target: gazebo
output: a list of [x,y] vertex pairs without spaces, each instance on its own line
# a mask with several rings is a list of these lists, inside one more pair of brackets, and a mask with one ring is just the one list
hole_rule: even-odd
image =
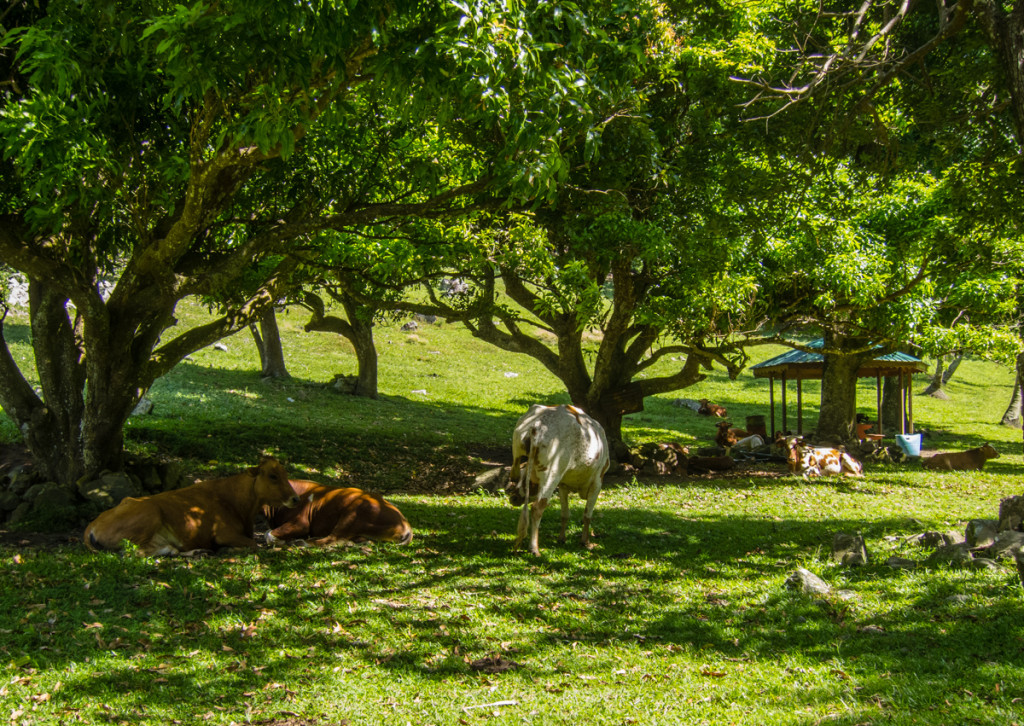
[[[786,403],[787,381],[795,379],[797,395],[797,433],[802,435],[802,380],[819,380],[823,378],[824,359],[822,354],[797,350],[792,350],[751,367],[754,377],[770,379],[771,437],[775,436],[775,379],[781,380],[782,430],[787,430],[787,408]],[[882,435],[882,377],[898,376],[900,384],[900,431],[895,433],[913,433],[913,396],[911,386],[912,374],[927,370],[927,365],[916,357],[900,352],[882,354],[864,362],[857,371],[858,378],[876,378],[877,433]],[[819,349],[823,347],[823,338],[807,343],[807,347]]]

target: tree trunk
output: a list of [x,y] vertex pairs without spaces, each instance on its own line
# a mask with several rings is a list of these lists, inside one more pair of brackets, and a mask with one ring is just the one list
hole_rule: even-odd
[[1016,374],[1015,383],[1010,403],[1001,420],[1002,425],[1018,428],[1022,428],[1022,400],[1024,400],[1024,353],[1018,355],[1016,362]]
[[261,366],[261,374],[262,378],[285,379],[290,377],[287,371],[285,363],[282,344],[274,307],[270,306],[260,315],[258,329],[255,323],[249,325],[260,356]]
[[819,440],[847,444],[856,441],[856,395],[857,373],[863,361],[870,356],[862,341],[847,339],[841,336],[826,332],[823,349],[823,364],[820,412],[815,437]]
[[330,295],[342,304],[346,312],[346,319],[326,314],[323,300],[311,292],[306,295],[305,301],[312,314],[311,319],[303,328],[308,332],[313,331],[332,332],[343,336],[353,345],[357,361],[357,383],[352,393],[359,396],[376,399],[378,395],[378,357],[373,336],[374,318],[377,311],[367,305],[359,303],[355,298],[342,292],[333,291]]
[[882,402],[882,418],[883,430],[887,436],[892,436],[901,431],[900,411],[902,394],[899,376],[888,376],[883,379]]
[[948,384],[963,360],[963,355],[957,355],[951,362],[950,364],[943,374],[941,381],[943,385]]
[[[949,396],[944,389],[944,384],[948,379],[945,374],[944,363],[944,357],[940,356],[936,360],[935,370],[931,380],[927,388],[923,391],[921,395],[927,395],[942,400],[948,400]],[[951,363],[951,369],[955,372],[955,367]],[[959,358],[953,361],[958,365]]]
[[34,390],[14,361],[0,327],[0,404],[19,426],[37,471],[46,479],[67,484],[105,469],[118,470],[121,465],[124,423],[143,392],[132,372],[135,363],[130,357],[112,355],[118,336],[112,334],[104,319],[85,325],[78,314],[72,321],[67,299],[45,284],[30,280],[29,305],[34,359],[41,395]]

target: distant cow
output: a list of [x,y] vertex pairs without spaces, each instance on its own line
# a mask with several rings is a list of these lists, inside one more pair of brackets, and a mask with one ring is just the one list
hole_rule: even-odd
[[324,546],[343,541],[358,542],[369,540],[408,544],[413,538],[412,528],[399,509],[378,495],[369,493],[357,488],[338,488],[325,486],[309,480],[291,480],[290,484],[302,500],[298,507],[279,507],[264,505],[263,512],[273,529],[265,535],[268,544],[280,540],[309,539],[310,544]]
[[840,448],[822,447],[815,447],[804,444],[799,438],[795,438],[790,441],[788,465],[791,472],[795,475],[802,474],[804,478],[827,475],[848,475],[856,477],[863,476],[863,468],[862,464]]
[[[577,407],[565,405],[552,407],[535,404],[517,423],[513,436],[513,463],[507,493],[513,506],[522,506],[514,548],[519,548],[529,529],[529,552],[539,556],[539,526],[542,515],[557,487],[561,500],[561,527],[559,541],[564,542],[569,513],[568,496],[570,491],[576,492],[586,503],[581,541],[584,547],[590,548],[590,529],[592,514],[610,461],[605,433],[601,425]],[[528,459],[520,469],[523,456]]]
[[924,469],[945,470],[983,470],[985,464],[988,459],[999,458],[999,454],[990,444],[986,443],[982,446],[960,452],[941,453],[922,459],[922,465]]
[[117,506],[104,512],[89,524],[84,533],[84,542],[91,550],[116,549],[124,539],[133,542],[148,556],[188,554],[201,549],[211,550],[225,547],[254,548],[258,545],[253,538],[254,518],[262,506],[296,506],[299,500],[282,465],[273,458],[266,457],[255,467],[233,476],[203,481],[187,487],[142,498],[125,498]]
[[715,441],[718,446],[724,447],[727,451],[740,440],[751,436],[751,433],[743,429],[733,427],[731,422],[727,421],[721,421],[715,424],[717,429]]
[[700,399],[697,412],[702,415],[717,416],[715,417],[724,418],[727,414],[727,409],[719,405],[711,403],[708,399]]

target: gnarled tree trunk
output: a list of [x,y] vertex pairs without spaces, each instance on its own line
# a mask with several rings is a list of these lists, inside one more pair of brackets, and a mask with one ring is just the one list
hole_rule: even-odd
[[285,363],[282,343],[274,307],[269,307],[259,316],[258,327],[255,322],[249,325],[259,353],[261,364],[261,374],[262,378],[284,379],[289,378]]
[[353,346],[357,361],[357,382],[352,394],[373,399],[378,398],[378,359],[373,336],[374,318],[377,311],[367,305],[361,304],[351,296],[339,291],[330,291],[331,296],[341,303],[346,312],[346,319],[326,314],[324,303],[316,294],[308,293],[305,298],[306,305],[312,312],[311,320],[303,327],[307,332],[316,331],[336,333],[346,338]]

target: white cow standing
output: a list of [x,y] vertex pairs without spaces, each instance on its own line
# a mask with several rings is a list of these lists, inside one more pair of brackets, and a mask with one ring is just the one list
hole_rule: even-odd
[[[590,550],[590,529],[592,514],[610,461],[606,436],[602,426],[580,409],[570,405],[548,406],[534,404],[517,423],[513,436],[513,462],[507,493],[513,506],[522,506],[514,548],[519,548],[529,529],[529,552],[539,556],[538,536],[541,517],[557,487],[561,500],[561,528],[559,541],[564,542],[569,512],[568,497],[571,490],[587,501],[582,523],[583,528],[581,543]],[[520,471],[522,457],[528,458]]]

